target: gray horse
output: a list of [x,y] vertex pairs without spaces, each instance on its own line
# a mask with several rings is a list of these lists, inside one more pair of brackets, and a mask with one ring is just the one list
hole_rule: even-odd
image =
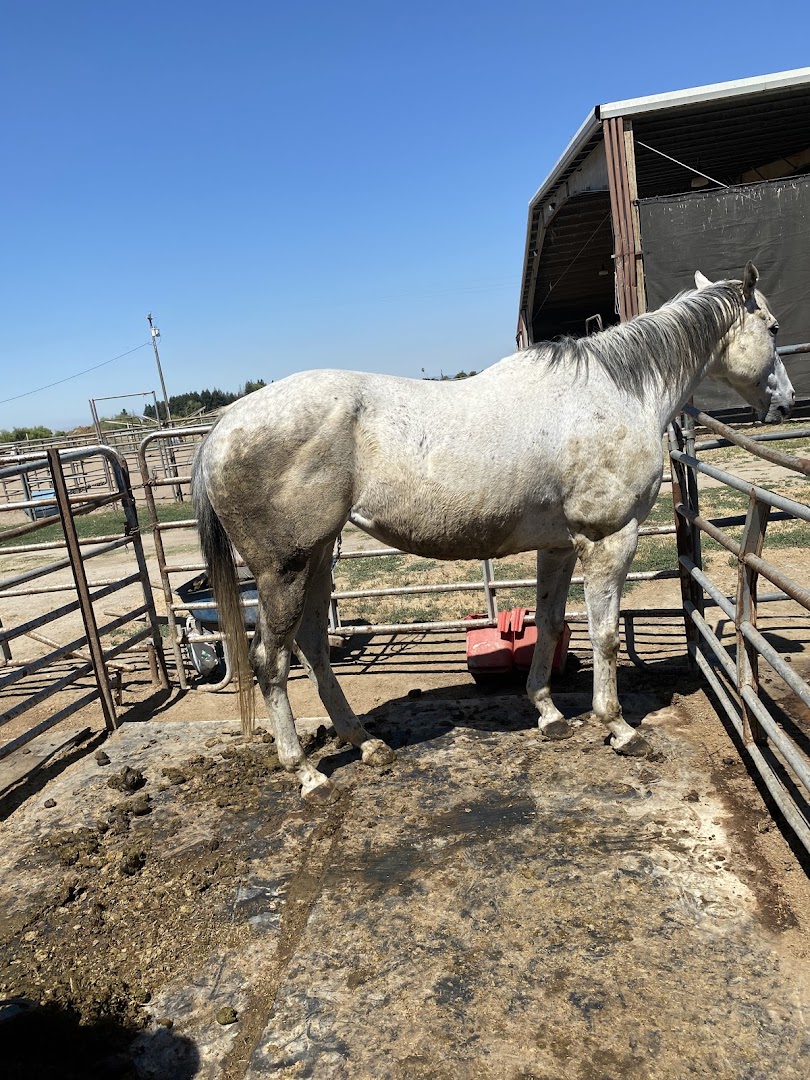
[[[704,373],[732,384],[766,421],[780,420],[791,411],[794,392],[774,345],[777,322],[756,286],[758,274],[749,262],[743,280],[712,283],[696,274],[697,289],[681,295],[659,310],[590,337],[537,345],[502,360],[468,381],[437,382],[333,370],[299,373],[245,397],[228,409],[201,446],[193,466],[193,494],[201,540],[234,673],[239,681],[243,726],[251,732],[254,710],[251,664],[265,700],[282,766],[296,773],[305,799],[329,798],[331,782],[306,759],[298,739],[286,689],[291,651],[295,645],[341,738],[360,748],[364,763],[383,766],[394,758],[389,746],[368,733],[350,707],[330,667],[327,634],[331,555],[334,541],[348,520],[384,543],[430,558],[484,560],[537,549],[537,644],[527,686],[543,736],[562,739],[572,732],[549,693],[549,674],[575,560],[581,559],[594,661],[593,713],[606,725],[614,749],[625,754],[645,754],[645,739],[624,721],[616,691],[619,604],[626,573],[636,551],[638,528],[657,499],[662,468],[662,434]],[[259,594],[258,631],[249,657],[231,545],[255,575]]]

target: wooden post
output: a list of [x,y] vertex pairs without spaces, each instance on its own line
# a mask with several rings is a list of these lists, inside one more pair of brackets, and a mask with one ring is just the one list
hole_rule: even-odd
[[642,313],[647,311],[643,258],[638,207],[638,194],[633,130],[631,121],[625,119],[624,126],[625,156],[627,172],[628,190],[631,212],[631,227],[633,251],[636,279],[637,303],[637,312]]
[[603,127],[614,242],[614,255],[617,307],[621,320],[626,321],[647,308],[643,280],[639,283],[639,269],[641,265],[641,246],[636,203],[637,199],[634,146],[631,126],[626,127],[622,117],[605,119]]

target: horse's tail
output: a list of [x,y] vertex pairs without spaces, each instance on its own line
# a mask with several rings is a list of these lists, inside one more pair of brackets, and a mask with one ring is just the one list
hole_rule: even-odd
[[192,496],[202,552],[217,605],[218,622],[222,633],[227,662],[238,685],[240,712],[243,732],[248,736],[253,732],[255,713],[252,670],[250,663],[237,571],[232,545],[210,501],[204,477],[203,459],[205,444],[196,453],[192,468]]

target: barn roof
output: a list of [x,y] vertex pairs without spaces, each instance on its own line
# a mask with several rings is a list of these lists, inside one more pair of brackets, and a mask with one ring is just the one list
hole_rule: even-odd
[[597,312],[613,317],[612,226],[603,130],[605,120],[620,117],[632,124],[638,198],[664,196],[708,186],[748,183],[810,171],[810,67],[600,105],[590,112],[530,202],[520,307],[533,341],[563,332],[581,332],[586,317]]

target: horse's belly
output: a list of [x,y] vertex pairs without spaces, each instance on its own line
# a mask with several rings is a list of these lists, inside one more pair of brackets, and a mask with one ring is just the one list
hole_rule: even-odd
[[479,529],[474,535],[471,531],[450,532],[437,521],[414,522],[409,524],[402,522],[395,523],[371,517],[354,509],[350,514],[349,520],[368,534],[388,546],[395,547],[412,554],[435,559],[481,559],[491,557],[491,542],[488,537],[482,536]]
[[478,560],[500,557],[542,547],[565,547],[570,545],[570,537],[564,521],[559,514],[532,515],[530,519],[506,520],[479,515],[472,516],[425,511],[408,520],[400,516],[374,515],[356,506],[350,513],[350,521],[382,543],[422,557],[449,560],[461,559]]

